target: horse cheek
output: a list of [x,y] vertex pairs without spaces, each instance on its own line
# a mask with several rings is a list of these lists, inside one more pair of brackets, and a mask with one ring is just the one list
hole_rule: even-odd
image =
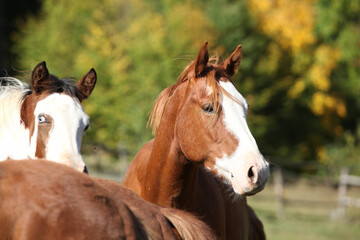
[[[181,124],[177,124],[177,134],[179,142],[180,147],[186,158],[190,160],[190,161],[199,162],[203,161],[206,155],[205,151],[207,148],[206,134],[201,124],[201,121],[192,121],[188,118],[181,120]],[[184,112],[182,116],[192,116]]]

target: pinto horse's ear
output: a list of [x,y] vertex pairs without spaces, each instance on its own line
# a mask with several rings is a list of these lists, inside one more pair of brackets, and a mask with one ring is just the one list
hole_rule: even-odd
[[96,71],[95,71],[93,67],[89,72],[82,77],[82,79],[77,82],[77,86],[81,93],[82,93],[83,97],[81,100],[88,98],[88,97],[94,89],[97,79]]
[[35,67],[32,73],[32,77],[31,82],[32,87],[35,91],[38,94],[42,92],[45,88],[46,84],[50,79],[49,71],[48,70],[46,66],[46,62],[44,61],[42,61]]
[[207,48],[208,42],[205,42],[201,48],[197,57],[194,63],[195,69],[195,77],[200,77],[203,75],[204,71],[205,68],[208,62],[209,58],[208,50]]
[[238,68],[242,58],[242,47],[240,44],[235,51],[231,54],[229,58],[228,58],[221,64],[223,69],[224,69],[226,75],[229,77],[233,76],[238,70]]

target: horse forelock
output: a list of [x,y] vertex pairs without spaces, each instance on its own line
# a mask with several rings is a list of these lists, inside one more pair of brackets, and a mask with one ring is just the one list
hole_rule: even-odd
[[49,95],[53,93],[61,93],[66,94],[74,98],[76,98],[81,102],[85,97],[79,89],[74,82],[75,79],[70,77],[59,79],[59,78],[55,76],[50,74],[50,78],[49,81],[43,82],[38,83],[38,87],[40,87],[44,92],[45,93]]

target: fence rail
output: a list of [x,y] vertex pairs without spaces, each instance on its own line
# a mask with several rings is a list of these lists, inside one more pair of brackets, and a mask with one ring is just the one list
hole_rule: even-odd
[[360,177],[351,175],[349,175],[349,168],[345,167],[344,166],[341,170],[340,180],[339,184],[338,193],[338,205],[337,210],[335,216],[336,219],[341,219],[345,217],[346,207],[352,206],[355,207],[359,207],[360,209],[360,198],[356,198],[347,196],[347,186],[360,186]]
[[272,173],[274,184],[274,191],[276,203],[276,214],[278,219],[285,219],[286,217],[285,205],[298,203],[303,204],[308,204],[312,205],[316,204],[321,205],[328,205],[337,206],[330,214],[333,219],[341,219],[345,218],[346,207],[355,207],[360,208],[360,198],[352,197],[348,196],[348,186],[360,187],[360,176],[349,175],[349,169],[345,167],[341,169],[341,173],[339,178],[338,191],[338,195],[337,200],[333,201],[308,201],[292,199],[290,200],[285,198],[284,193],[285,188],[282,171],[283,170],[279,167],[273,169],[273,173]]

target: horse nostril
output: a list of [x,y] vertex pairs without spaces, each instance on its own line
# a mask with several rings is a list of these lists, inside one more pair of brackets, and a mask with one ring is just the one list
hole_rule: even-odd
[[257,179],[257,173],[255,172],[254,171],[253,167],[254,169],[253,165],[248,171],[248,177],[252,183],[256,183]]
[[89,174],[87,166],[85,164],[83,172],[87,174]]

